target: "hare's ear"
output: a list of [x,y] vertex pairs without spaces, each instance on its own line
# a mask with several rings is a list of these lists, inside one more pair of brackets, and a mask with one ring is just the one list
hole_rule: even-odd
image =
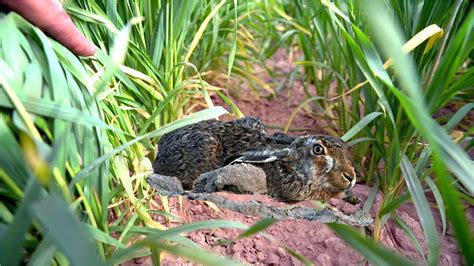
[[267,163],[272,162],[283,159],[288,157],[289,152],[288,148],[277,149],[273,148],[260,148],[258,149],[252,149],[246,150],[242,152],[229,157],[226,159],[224,164],[227,165],[239,163]]

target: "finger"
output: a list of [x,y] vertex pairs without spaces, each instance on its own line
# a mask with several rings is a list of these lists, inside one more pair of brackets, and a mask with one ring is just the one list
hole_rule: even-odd
[[80,33],[62,7],[59,1],[55,0],[45,0],[41,1],[35,0],[0,0],[0,4],[2,4],[14,11],[20,14],[25,18],[43,30],[74,53],[80,56],[92,56],[95,52],[95,46],[91,43]]

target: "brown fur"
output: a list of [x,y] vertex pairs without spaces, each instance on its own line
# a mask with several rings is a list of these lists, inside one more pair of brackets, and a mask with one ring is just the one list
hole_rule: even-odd
[[[344,175],[354,179],[355,175],[347,148],[341,140],[326,135],[318,135],[293,138],[283,134],[267,135],[264,125],[257,118],[244,118],[238,120],[227,122],[212,120],[205,121],[178,129],[163,136],[159,142],[159,150],[154,165],[154,171],[158,174],[178,177],[185,189],[191,189],[194,181],[201,174],[221,167],[227,164],[238,163],[251,163],[263,169],[267,177],[267,189],[270,195],[277,198],[296,201],[308,199],[317,199],[325,201],[351,187],[351,182]],[[315,144],[323,146],[325,155],[317,155],[312,151]]]

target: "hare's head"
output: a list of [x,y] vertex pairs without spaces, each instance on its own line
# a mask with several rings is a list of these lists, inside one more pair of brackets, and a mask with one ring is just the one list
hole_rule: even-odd
[[323,190],[334,193],[341,192],[354,186],[356,181],[356,176],[350,155],[346,145],[339,139],[324,135],[315,135],[297,138],[292,144],[295,148],[295,157],[299,158],[299,161],[303,162],[306,166],[299,166],[305,168],[306,176],[307,180],[304,181],[319,187]]
[[[263,168],[267,176],[267,185],[270,193],[282,198],[292,200],[319,199],[324,201],[339,194],[344,191],[354,187],[356,180],[356,176],[348,150],[345,144],[339,139],[323,135],[314,135],[301,137],[294,139],[287,137],[281,143],[290,143],[288,144],[277,144],[253,148],[245,150],[228,158],[224,164],[249,163],[257,165]],[[283,139],[279,136],[274,136],[274,138]]]

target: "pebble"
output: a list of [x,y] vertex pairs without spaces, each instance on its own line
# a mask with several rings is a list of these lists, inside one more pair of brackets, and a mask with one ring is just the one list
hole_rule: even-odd
[[328,202],[329,204],[333,206],[337,206],[339,204],[339,200],[335,198],[331,198]]
[[263,240],[264,239],[259,239],[261,240],[256,240],[255,243],[255,249],[259,251],[263,251],[265,248],[265,244]]
[[143,264],[145,262],[143,257],[139,257],[141,258],[135,258],[134,261],[135,264]]
[[193,210],[195,214],[201,214],[203,212],[203,208],[202,205],[198,205],[194,206]]
[[232,251],[235,253],[242,252],[243,250],[243,248],[242,244],[238,243],[236,244],[232,247]]
[[279,246],[276,250],[275,254],[276,252],[276,256],[277,255],[281,258],[282,258],[286,257],[286,253],[284,249],[280,247]]
[[265,264],[279,264],[280,260],[279,256],[278,256],[274,254],[270,254],[268,258],[265,262]]
[[332,262],[330,256],[326,254],[319,254],[316,259],[319,265],[324,266],[332,266]]
[[439,263],[441,265],[456,265],[453,262],[453,261],[450,255],[445,254],[441,254],[440,256]]
[[245,257],[246,261],[250,263],[255,263],[257,259],[256,256],[250,253],[247,253]]
[[192,235],[191,238],[194,242],[204,247],[205,246],[207,245],[206,240],[204,236],[200,234],[194,234],[196,235]]
[[353,205],[349,203],[345,203],[342,208],[342,212],[345,214],[351,214],[355,213],[359,208],[360,210],[360,204],[357,204]]
[[[257,257],[258,261],[262,262],[266,262],[267,257],[265,253],[263,252],[259,252],[257,255]],[[275,256],[277,255],[271,254]]]

